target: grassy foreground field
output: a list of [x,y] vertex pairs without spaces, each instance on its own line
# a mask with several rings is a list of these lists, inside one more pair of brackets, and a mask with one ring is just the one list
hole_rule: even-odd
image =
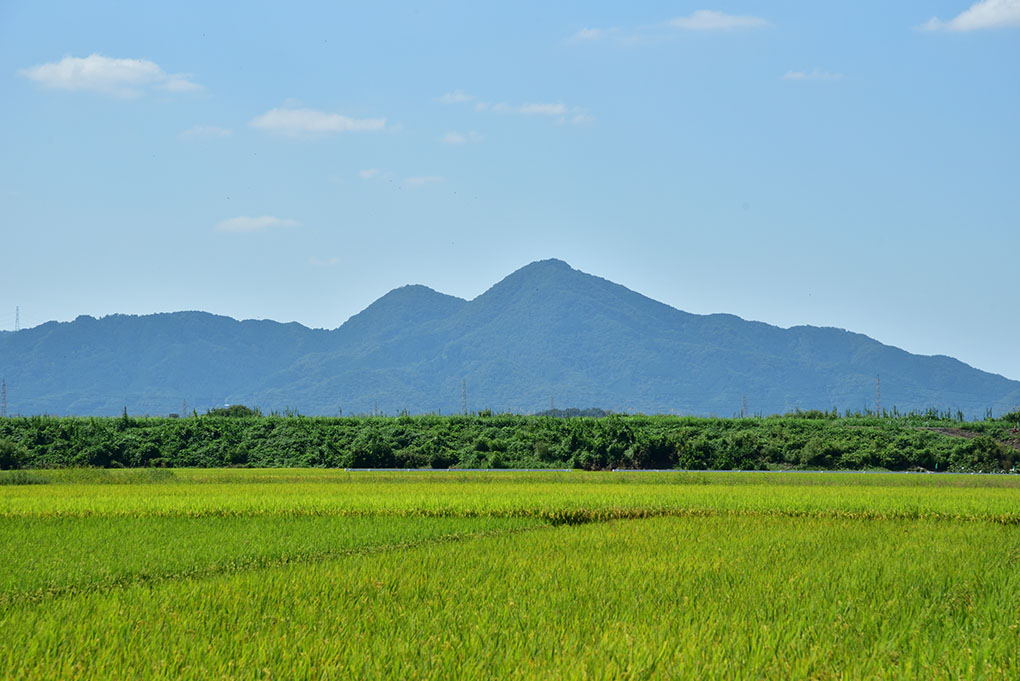
[[324,470],[178,470],[168,471],[20,471],[0,476],[0,485],[0,675],[14,679],[305,678],[589,678],[1016,679],[1020,672],[1020,480],[1015,477],[780,473],[352,473]]

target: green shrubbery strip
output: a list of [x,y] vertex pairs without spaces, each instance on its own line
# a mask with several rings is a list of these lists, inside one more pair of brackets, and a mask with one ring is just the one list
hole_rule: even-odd
[[813,417],[808,413],[780,417],[733,419],[630,415],[570,419],[516,415],[349,417],[262,416],[254,413],[246,416],[208,415],[183,419],[22,417],[0,419],[0,469],[75,467],[116,468],[241,467],[416,468],[519,468],[749,470],[784,469],[904,470],[971,472],[1013,472],[1019,452],[1005,443],[1016,442],[1014,414],[1002,419],[970,423],[918,416],[878,417]]

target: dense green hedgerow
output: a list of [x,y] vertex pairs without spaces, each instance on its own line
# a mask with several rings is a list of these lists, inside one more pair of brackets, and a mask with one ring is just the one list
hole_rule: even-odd
[[823,412],[764,418],[732,419],[631,415],[568,419],[488,413],[470,416],[325,417],[263,416],[256,413],[196,416],[189,418],[79,418],[29,417],[0,419],[0,468],[91,467],[230,467],[459,468],[698,469],[757,470],[775,468],[869,470],[1012,471],[1018,451],[1004,443],[1016,437],[1010,418],[972,423],[920,417],[838,417]]

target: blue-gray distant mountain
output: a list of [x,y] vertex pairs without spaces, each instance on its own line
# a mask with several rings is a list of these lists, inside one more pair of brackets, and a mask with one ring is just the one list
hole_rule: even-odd
[[16,333],[0,334],[0,375],[7,381],[8,413],[106,415],[180,412],[186,400],[188,412],[231,403],[312,414],[460,412],[464,386],[469,410],[535,412],[556,407],[596,407],[610,410],[731,416],[740,412],[745,398],[749,413],[781,413],[795,409],[874,408],[876,376],[881,375],[881,403],[888,408],[959,410],[972,417],[1014,410],[1020,402],[1020,382],[984,372],[945,356],[918,356],[845,330],[804,326],[784,329],[724,314],[693,315],[662,304],[609,281],[577,271],[562,261],[546,260],[521,268],[470,302],[418,285],[393,290],[331,332],[269,321],[243,321],[197,312],[78,319],[68,323],[52,322]]

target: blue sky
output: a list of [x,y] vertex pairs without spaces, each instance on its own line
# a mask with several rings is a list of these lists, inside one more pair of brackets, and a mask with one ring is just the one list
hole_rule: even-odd
[[1020,0],[910,2],[384,3],[39,3],[0,3],[0,328],[12,328],[17,305],[23,326],[78,316],[199,309],[240,318],[267,318],[332,329],[392,288],[414,282],[469,299],[529,261],[554,257],[689,312],[726,312],[783,326],[810,324],[848,328],[916,353],[952,355],[980,368],[1020,380]]

